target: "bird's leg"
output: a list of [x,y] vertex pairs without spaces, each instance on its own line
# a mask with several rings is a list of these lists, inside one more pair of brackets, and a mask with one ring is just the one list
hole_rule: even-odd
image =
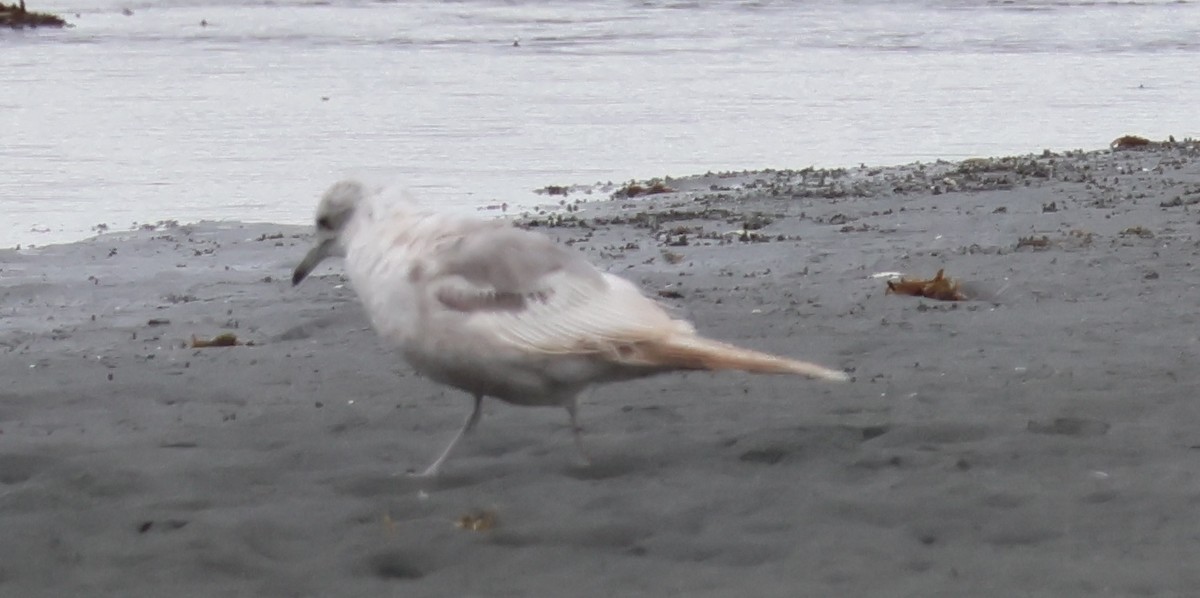
[[436,460],[423,471],[415,476],[420,477],[429,477],[436,476],[451,452],[459,441],[476,426],[480,419],[481,415],[482,395],[474,395],[474,408],[462,427]]
[[577,415],[580,398],[582,393],[577,393],[572,398],[567,401],[565,405],[569,415],[570,423],[574,440],[584,466],[589,466],[591,463],[591,459],[583,444],[582,437],[582,428],[578,421]]

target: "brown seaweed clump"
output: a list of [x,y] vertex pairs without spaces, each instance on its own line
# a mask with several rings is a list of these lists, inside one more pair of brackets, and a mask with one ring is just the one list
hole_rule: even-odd
[[962,301],[968,298],[960,291],[958,282],[944,277],[944,269],[939,269],[935,277],[927,280],[901,278],[900,280],[892,280],[887,282],[887,294],[909,295],[944,301]]
[[1050,248],[1051,242],[1048,236],[1044,235],[1041,237],[1030,236],[1026,237],[1020,237],[1015,247],[1018,250],[1025,247],[1030,247],[1036,250],[1044,250]]
[[1131,135],[1125,135],[1116,139],[1110,143],[1110,148],[1114,150],[1120,150],[1145,147],[1153,144],[1148,138]]
[[618,197],[631,198],[644,195],[651,195],[675,192],[675,189],[668,187],[663,181],[649,181],[646,186],[633,182],[630,183],[616,192],[614,196]]
[[45,27],[61,28],[67,24],[65,20],[53,14],[27,11],[23,0],[17,4],[9,5],[0,3],[0,27],[8,27],[14,29]]
[[228,347],[237,346],[243,344],[238,339],[234,333],[224,333],[216,336],[211,339],[200,339],[193,335],[191,341],[191,348]]

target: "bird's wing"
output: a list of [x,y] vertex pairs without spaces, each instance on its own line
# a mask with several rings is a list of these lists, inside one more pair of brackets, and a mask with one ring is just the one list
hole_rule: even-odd
[[555,354],[610,351],[615,344],[648,341],[690,328],[688,324],[675,320],[655,301],[646,297],[630,282],[597,270],[579,254],[556,243],[542,234],[483,222],[478,228],[439,240],[424,266],[428,269],[427,296],[443,318],[492,341],[529,352]]

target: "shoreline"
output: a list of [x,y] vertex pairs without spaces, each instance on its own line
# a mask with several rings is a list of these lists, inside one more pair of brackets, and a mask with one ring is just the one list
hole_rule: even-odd
[[[836,386],[789,378],[718,374],[671,375],[599,388],[580,408],[593,467],[577,467],[563,413],[487,402],[483,422],[437,481],[402,475],[429,460],[461,423],[470,399],[415,376],[375,337],[335,260],[292,289],[289,272],[308,248],[311,227],[209,222],[105,234],[74,243],[0,250],[0,500],[0,594],[337,596],[551,594],[573,586],[580,595],[1010,595],[1187,594],[1200,580],[1179,556],[1200,548],[1188,530],[1200,489],[1194,470],[1200,413],[1187,390],[1200,384],[1194,365],[1200,342],[1191,305],[1200,257],[1200,146],[1191,140],[1170,147],[1023,156],[885,167],[718,173],[662,180],[672,193],[579,204],[525,216],[522,222],[584,252],[597,266],[628,278],[693,321],[707,336],[851,370],[856,381]],[[887,294],[883,272],[930,278],[939,269],[977,292],[974,300],[949,302]],[[481,510],[495,515],[495,529],[472,531],[454,523]],[[231,333],[244,345],[193,349],[193,341]]]
[[[554,214],[593,210],[609,213],[614,203],[627,200],[643,202],[652,207],[663,201],[693,200],[699,202],[723,201],[763,195],[785,199],[790,191],[798,199],[818,197],[833,199],[882,195],[891,184],[896,195],[920,193],[923,183],[932,194],[987,191],[1003,188],[1005,181],[995,175],[1010,171],[1017,176],[1053,174],[1053,163],[1063,162],[1070,169],[1073,162],[1104,161],[1106,156],[1135,155],[1139,152],[1194,151],[1200,144],[1196,139],[1153,141],[1126,135],[1114,141],[1109,149],[1052,151],[1048,149],[1037,152],[990,157],[972,157],[959,160],[938,159],[883,166],[865,165],[832,167],[774,168],[750,170],[710,171],[706,173],[587,183],[551,184],[529,190],[539,199],[522,208],[495,202],[479,205],[473,211],[482,217],[507,217],[519,223],[555,218]],[[78,239],[45,243],[29,242],[15,243],[11,249],[35,248],[84,242],[101,236],[181,226],[179,218],[153,222],[135,222],[125,229],[106,223],[92,225],[90,235]],[[293,224],[265,221],[219,220],[183,221],[182,226],[272,226],[308,228],[308,224]],[[1147,143],[1116,147],[1123,139],[1143,140]],[[633,196],[622,195],[630,187],[644,190]]]

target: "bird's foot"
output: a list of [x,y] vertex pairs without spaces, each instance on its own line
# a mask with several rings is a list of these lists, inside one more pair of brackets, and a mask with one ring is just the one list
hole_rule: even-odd
[[585,468],[592,466],[593,460],[590,454],[585,448],[582,439],[582,427],[574,426],[573,431],[574,440],[577,451],[577,456],[576,461],[578,466]]

